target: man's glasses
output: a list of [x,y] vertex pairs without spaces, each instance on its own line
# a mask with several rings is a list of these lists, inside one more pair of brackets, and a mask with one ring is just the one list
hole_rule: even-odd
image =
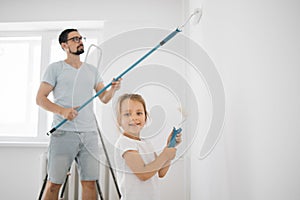
[[66,42],[70,40],[72,40],[74,42],[78,43],[83,40],[84,40],[85,42],[86,38],[81,36],[80,37],[76,36],[71,38],[70,38],[66,40]]

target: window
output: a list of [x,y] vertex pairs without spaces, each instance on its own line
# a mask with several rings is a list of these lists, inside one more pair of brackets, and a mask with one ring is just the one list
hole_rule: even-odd
[[39,77],[40,71],[39,67],[41,54],[41,37],[0,37],[0,65],[2,68],[0,75],[0,90],[2,94],[2,97],[0,101],[2,106],[2,111],[0,117],[0,136],[23,136],[21,137],[35,136],[37,132],[37,116],[38,118],[37,108],[35,105],[34,97]]
[[[87,40],[84,44],[86,51],[91,44],[98,44],[101,40],[101,34],[103,23],[94,21],[90,22],[64,22],[26,23],[22,24],[18,23],[13,26],[9,26],[0,23],[0,64],[1,68],[0,79],[0,88],[1,94],[0,103],[2,107],[0,118],[0,141],[43,141],[48,140],[46,134],[51,128],[52,114],[41,109],[36,105],[35,100],[36,95],[40,82],[41,77],[48,64],[60,60],[65,59],[65,54],[58,42],[58,35],[66,27],[76,27]],[[81,60],[85,58],[86,52],[81,56]],[[42,28],[47,26],[47,31]],[[7,30],[8,26],[12,30]]]

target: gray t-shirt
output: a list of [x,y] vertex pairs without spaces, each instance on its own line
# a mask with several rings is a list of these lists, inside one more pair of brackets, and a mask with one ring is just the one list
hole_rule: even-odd
[[[45,72],[43,77],[41,81],[49,84],[54,87],[53,91],[54,103],[63,107],[68,108],[73,107],[80,106],[88,100],[94,95],[94,90],[99,83],[103,81],[97,69],[93,66],[84,62],[79,69],[75,68],[63,61],[59,61],[49,65]],[[93,112],[93,102],[90,103],[80,110],[77,117],[73,121],[68,121],[61,126],[58,130],[71,131],[93,131],[96,129],[96,125],[95,118]],[[60,115],[54,114],[53,121],[53,127],[60,123],[64,119]]]

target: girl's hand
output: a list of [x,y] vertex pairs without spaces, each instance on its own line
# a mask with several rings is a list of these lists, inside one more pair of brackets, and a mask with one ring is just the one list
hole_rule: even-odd
[[182,133],[180,133],[176,135],[176,145],[175,146],[179,145],[182,141]]
[[[176,135],[176,143],[175,147],[178,146],[182,141],[182,137],[181,139],[182,133],[180,133]],[[169,145],[172,135],[173,131],[172,131],[168,137],[167,143],[167,147]]]

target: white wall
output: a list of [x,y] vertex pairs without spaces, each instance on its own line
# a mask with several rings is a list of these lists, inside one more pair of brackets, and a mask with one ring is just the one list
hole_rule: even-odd
[[0,181],[1,190],[0,199],[37,199],[40,188],[42,181],[42,175],[40,158],[42,154],[46,151],[45,145],[22,145],[0,145],[0,152],[1,164]]
[[[113,21],[111,20],[125,21],[134,20],[153,21],[158,24],[160,23],[167,22],[172,25],[172,21],[182,17],[182,0],[163,0],[165,1],[154,0],[150,2],[143,0],[129,0],[125,1],[119,0],[112,0],[108,1],[102,0],[87,0],[83,2],[78,0],[72,1],[64,1],[56,0],[39,2],[39,0],[25,0],[27,1],[15,0],[11,1],[5,0],[1,0],[0,17],[0,22],[28,22],[32,21],[73,20],[106,20]],[[159,19],[161,20],[154,20]]]
[[300,60],[298,55],[300,51],[299,1],[293,0],[251,0],[220,0],[208,1],[190,0],[190,9],[197,7],[202,3],[204,10],[203,17],[199,26],[191,28],[191,37],[204,47],[215,63],[224,82],[226,98],[226,120],[223,135],[212,154],[204,160],[198,160],[199,149],[195,143],[192,152],[191,183],[191,199],[220,200],[264,200],[268,199],[277,200],[287,199],[292,200],[299,199],[300,171],[299,143],[300,87],[299,72]]

